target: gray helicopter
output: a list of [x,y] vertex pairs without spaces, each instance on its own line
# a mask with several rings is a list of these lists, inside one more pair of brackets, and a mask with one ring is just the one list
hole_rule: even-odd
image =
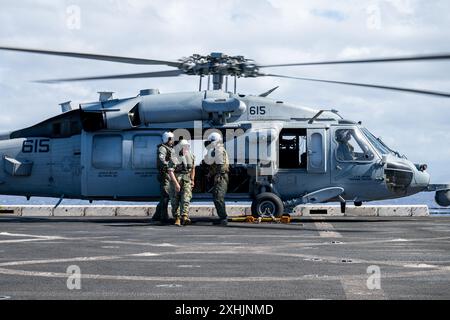
[[[340,202],[343,212],[349,201],[360,207],[364,202],[404,197],[423,191],[436,192],[435,199],[440,206],[450,206],[450,185],[431,185],[426,164],[412,162],[388,146],[359,123],[342,118],[336,110],[317,110],[267,98],[276,88],[258,95],[239,95],[236,90],[237,78],[273,77],[375,88],[450,98],[450,93],[378,85],[296,77],[260,72],[265,68],[311,65],[396,62],[450,59],[448,54],[356,60],[260,65],[242,56],[228,56],[218,52],[204,56],[196,54],[176,61],[154,60],[80,53],[5,47],[0,48],[4,50],[145,65],[167,65],[175,69],[165,71],[40,81],[47,83],[109,79],[168,77],[190,75],[199,76],[199,89],[195,92],[161,94],[158,89],[144,89],[135,97],[116,99],[111,92],[101,92],[98,101],[81,104],[74,109],[69,101],[61,104],[62,113],[30,127],[0,135],[0,194],[7,195],[53,197],[74,199],[132,201],[150,201],[159,199],[159,187],[157,179],[156,152],[162,133],[168,130],[174,131],[176,139],[188,139],[198,156],[194,199],[209,199],[212,185],[203,172],[202,156],[208,152],[202,142],[212,130],[222,134],[230,159],[231,166],[228,199],[238,201],[252,201],[252,214],[278,216],[293,209],[296,205],[311,203]],[[233,89],[229,90],[229,78],[234,79]],[[206,76],[206,91],[202,82]]]

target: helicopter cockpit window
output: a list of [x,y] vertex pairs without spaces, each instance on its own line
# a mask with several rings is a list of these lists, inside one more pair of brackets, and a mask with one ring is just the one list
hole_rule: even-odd
[[336,142],[337,140],[338,146],[336,152],[337,159],[340,161],[370,161],[374,159],[374,154],[370,149],[368,145],[359,132],[352,129],[340,129],[336,130],[335,137]]
[[381,140],[380,138],[376,138],[372,133],[365,128],[361,128],[362,131],[373,146],[382,154],[394,154]]

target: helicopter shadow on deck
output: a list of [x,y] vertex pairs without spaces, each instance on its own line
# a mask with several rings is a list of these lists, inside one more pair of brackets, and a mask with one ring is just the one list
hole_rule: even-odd
[[[246,229],[259,229],[270,230],[291,231],[297,231],[295,232],[308,231],[318,232],[323,231],[328,231],[330,230],[313,227],[305,227],[305,225],[301,223],[282,224],[268,223],[261,224],[254,224],[250,225],[246,224],[238,224],[240,225],[235,224],[227,226],[227,228]],[[338,232],[355,233],[366,232],[368,231],[353,229],[354,230],[335,228],[332,230]],[[299,227],[293,227],[297,225]]]
[[[293,222],[289,224],[285,224],[269,222],[264,222],[260,224],[239,222],[230,222],[227,227],[223,227],[212,224],[215,218],[202,217],[204,218],[191,218],[192,224],[182,228],[210,227],[210,228],[242,230],[261,230],[298,232],[307,231],[318,232],[327,230],[313,225],[318,222],[322,223],[327,222],[332,223],[334,222],[354,224],[355,223],[375,223],[400,222],[403,220],[397,219],[381,219],[377,220],[373,219],[318,219],[310,218],[297,222]],[[42,223],[72,223],[95,224],[100,224],[106,227],[119,228],[151,227],[164,229],[169,228],[180,228],[173,225],[172,219],[168,224],[163,225],[156,223],[150,221],[150,218],[135,218],[131,217],[119,218],[100,218],[72,217],[68,218],[54,217],[0,217],[0,224],[13,223],[35,224]],[[366,232],[366,230],[356,229],[349,229],[342,226],[340,227],[335,227],[333,231],[349,233],[359,233]]]
[[[81,223],[125,223],[132,222],[136,224],[136,226],[162,226],[150,221],[150,217],[145,218],[139,217],[140,218],[132,217],[113,217],[109,218],[99,217],[30,217],[8,216],[0,216],[0,223],[39,223],[43,222],[54,223]],[[303,220],[292,222],[292,224],[297,224],[299,223],[304,224],[320,222],[337,223],[373,223],[396,222],[402,222],[402,219],[342,219],[324,218],[318,219],[312,218],[308,218]],[[193,225],[200,223],[211,223],[217,219],[215,218],[201,217],[198,218],[195,217],[191,218]],[[276,225],[284,225],[271,222],[264,222],[259,225],[267,225],[273,224]],[[255,223],[250,224],[242,222],[241,225],[258,225]],[[168,225],[169,225],[175,221],[171,218]],[[238,222],[231,222],[234,224],[238,224]]]
[[[328,231],[324,229],[317,228],[317,226],[309,227],[308,224],[319,222],[329,222],[362,223],[377,223],[394,222],[394,220],[379,219],[381,220],[359,219],[348,220],[342,219],[307,219],[300,222],[293,222],[289,224],[270,222],[264,222],[259,224],[255,223],[235,222],[230,222],[226,228],[237,229],[245,229],[252,230],[250,229],[269,230],[292,231],[298,232],[301,231]],[[202,227],[225,228],[217,225],[212,225],[212,222],[216,220],[215,218],[208,218],[191,218],[192,224],[185,227],[189,228]],[[106,226],[113,227],[123,228],[130,227],[146,227],[150,226],[159,227],[173,227],[173,220],[171,224],[161,225],[147,222],[142,224],[136,223],[116,224],[116,223]],[[335,228],[335,231],[349,232],[353,233],[362,232],[366,232],[363,230],[357,230],[355,229],[351,230],[343,228]]]
[[91,223],[95,224],[116,223],[125,223],[132,222],[136,224],[136,226],[146,226],[155,225],[154,223],[150,223],[148,217],[147,219],[139,218],[100,218],[92,217],[94,218],[78,217],[76,218],[72,217],[68,218],[40,217],[6,217],[8,216],[0,217],[0,224],[5,223]]

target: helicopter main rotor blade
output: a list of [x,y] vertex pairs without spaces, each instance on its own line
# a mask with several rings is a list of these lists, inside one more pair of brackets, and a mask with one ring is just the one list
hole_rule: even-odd
[[96,80],[119,79],[145,78],[169,77],[175,77],[184,74],[184,71],[180,70],[167,70],[165,71],[160,71],[143,73],[127,74],[116,75],[98,76],[91,77],[71,78],[60,79],[44,80],[34,81],[40,83],[53,83],[64,82],[87,81]]
[[292,63],[282,64],[262,65],[258,65],[259,68],[278,67],[300,66],[319,65],[349,64],[360,63],[369,63],[392,62],[419,61],[445,60],[450,60],[450,53],[443,53],[445,54],[423,55],[412,56],[396,57],[391,57],[368,59],[341,60],[329,61],[308,62]]
[[373,84],[369,84],[357,83],[347,82],[328,80],[317,79],[297,77],[287,76],[283,75],[269,74],[260,74],[260,76],[265,76],[283,78],[299,80],[319,82],[346,85],[364,87],[389,90],[405,92],[443,97],[450,97],[450,93],[435,91],[416,89],[397,87],[386,86]]
[[136,58],[125,57],[106,55],[102,55],[82,53],[74,52],[54,51],[35,49],[24,48],[10,47],[4,47],[0,46],[0,50],[23,52],[40,54],[60,56],[77,58],[106,61],[113,62],[133,64],[142,65],[165,65],[174,67],[178,67],[181,63],[174,61],[155,60]]

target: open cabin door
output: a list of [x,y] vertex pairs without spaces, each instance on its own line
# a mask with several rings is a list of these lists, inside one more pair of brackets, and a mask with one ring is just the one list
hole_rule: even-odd
[[279,145],[279,157],[280,169],[277,178],[277,188],[280,194],[287,198],[298,198],[304,194],[316,191],[322,189],[324,185],[329,185],[330,181],[329,160],[328,130],[324,128],[304,128],[286,128],[281,131]]

